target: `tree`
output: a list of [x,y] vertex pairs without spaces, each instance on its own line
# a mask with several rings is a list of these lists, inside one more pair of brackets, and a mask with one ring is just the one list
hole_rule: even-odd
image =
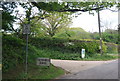
[[116,5],[117,8],[118,6],[119,8],[120,4],[116,2],[47,2],[49,3],[43,2],[30,2],[39,9],[42,9],[47,11],[51,11],[64,12],[75,12],[80,11],[84,12],[89,11],[96,10],[100,9],[98,10],[108,9],[113,6]]
[[79,27],[75,27],[77,28],[67,28],[65,32],[65,30],[63,31],[59,31],[61,32],[55,35],[57,37],[62,37],[66,38],[67,36],[67,38],[78,39],[90,39],[91,37],[90,38],[90,33],[85,31],[85,30]]
[[118,30],[111,29],[107,29],[103,32],[102,36],[103,40],[107,42],[117,43],[118,45]]
[[71,18],[69,17],[69,13],[61,13],[57,12],[59,13],[55,12],[51,12],[53,13],[48,13],[48,17],[42,20],[40,20],[39,19],[38,24],[40,24],[39,29],[40,31],[40,29],[44,32],[51,37],[52,37],[62,29],[68,27],[71,22]]
[[12,14],[15,8],[17,7],[15,2],[0,2],[0,4],[3,10],[2,15],[2,29],[5,31],[10,31],[14,32],[12,31],[16,32],[16,31],[13,27],[13,22],[15,22],[16,17],[13,15]]
[[[118,44],[119,40],[118,42],[118,38],[119,34],[118,36],[118,30],[110,29],[106,29],[102,34],[102,40],[106,42],[109,42]],[[99,40],[99,33],[97,32],[93,32],[95,33],[91,33],[91,37],[94,39]]]
[[[42,30],[46,28],[41,25],[42,24],[41,21],[43,20],[38,20],[38,18],[35,18],[31,20],[30,23],[30,33],[31,31],[30,35],[32,36],[39,37],[47,36],[46,32],[44,31],[46,30]],[[23,22],[25,23],[20,22],[22,23],[19,23],[20,25],[21,30],[23,26],[25,24],[27,24],[27,19],[24,19]]]

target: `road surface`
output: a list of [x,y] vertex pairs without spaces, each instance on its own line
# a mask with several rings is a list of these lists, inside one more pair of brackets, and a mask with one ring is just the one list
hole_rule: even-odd
[[59,79],[118,79],[118,60],[108,63],[102,64],[100,65],[86,70],[80,71],[79,72],[66,75],[59,77]]
[[106,61],[82,61],[68,60],[56,60],[52,59],[51,61],[54,66],[60,67],[67,71],[68,73],[72,73],[73,74],[78,72],[81,71],[85,70],[98,66],[102,64],[106,64],[114,61],[116,60]]

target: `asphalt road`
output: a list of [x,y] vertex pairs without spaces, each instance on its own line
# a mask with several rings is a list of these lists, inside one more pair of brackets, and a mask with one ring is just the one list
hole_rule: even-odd
[[73,60],[58,60],[52,59],[51,62],[54,66],[59,67],[60,67],[65,70],[68,72],[66,73],[71,73],[72,74],[77,73],[81,71],[89,69],[94,67],[99,66],[103,64],[106,64],[114,61],[116,60],[102,61],[79,61],[75,60],[77,61]]
[[118,60],[112,62],[111,63],[103,64],[99,66],[97,66],[93,68],[82,71],[72,74],[62,76],[58,79],[118,79]]

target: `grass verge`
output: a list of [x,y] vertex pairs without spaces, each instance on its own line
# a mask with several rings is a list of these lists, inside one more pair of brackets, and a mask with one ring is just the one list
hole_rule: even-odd
[[60,76],[64,74],[65,72],[63,69],[56,67],[51,64],[49,67],[45,66],[30,65],[28,67],[28,74],[26,75],[24,70],[25,68],[25,66],[21,65],[17,66],[19,67],[14,68],[8,72],[4,73],[3,75],[3,79],[19,79],[17,80],[23,79],[23,80],[27,78],[30,79],[35,79],[33,80],[37,79],[35,80],[39,79],[44,80],[42,79],[46,80],[53,79]]
[[[42,50],[39,49],[34,46],[33,46],[29,44],[28,47],[28,65],[29,63],[28,70],[28,75],[25,74],[25,60],[26,56],[25,49],[26,45],[21,39],[11,36],[3,36],[3,49],[2,54],[3,52],[2,59],[3,57],[2,62],[2,78],[5,79],[26,79],[24,78],[28,77],[28,79],[53,79],[59,76],[60,75],[64,74],[64,70],[63,70],[60,68],[54,67],[56,66],[50,65],[49,69],[48,67],[44,67],[40,66],[42,67],[36,65],[36,59],[39,57],[44,57],[45,51],[44,54],[43,54]],[[46,54],[45,58],[47,56]]]
[[80,53],[76,53],[64,52],[64,53],[60,51],[56,51],[48,49],[43,49],[37,48],[39,49],[38,53],[39,52],[40,57],[47,57],[53,59],[67,60],[75,60],[88,61],[104,61],[118,59],[118,55],[116,54],[111,54],[113,55],[109,54],[102,54],[104,55],[96,54],[86,54],[85,58],[83,59],[81,58],[81,54]]

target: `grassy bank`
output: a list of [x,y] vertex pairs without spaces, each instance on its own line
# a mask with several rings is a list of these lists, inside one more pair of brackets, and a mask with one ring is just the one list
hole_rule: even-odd
[[59,76],[64,74],[64,70],[60,68],[56,67],[52,65],[48,66],[50,67],[44,66],[30,65],[28,67],[28,73],[26,76],[24,69],[25,71],[25,65],[20,65],[3,74],[3,79],[27,79],[25,78],[32,79],[44,79],[48,80],[49,79],[53,79],[57,77],[59,77]]
[[26,44],[21,40],[15,37],[9,36],[3,36],[3,56],[2,54],[3,58],[3,63],[2,63],[3,65],[2,70],[3,68],[2,78],[5,79],[25,79],[27,77],[29,79],[52,79],[57,77],[63,74],[64,74],[64,70],[60,68],[56,67],[51,64],[49,68],[46,66],[42,67],[44,66],[37,66],[36,63],[36,59],[39,57],[46,57],[47,55],[44,56],[45,52],[43,54],[43,51],[39,49],[36,48],[36,47],[29,44],[28,49],[29,47],[28,52],[28,75],[25,74],[25,57],[26,55],[25,50]]

